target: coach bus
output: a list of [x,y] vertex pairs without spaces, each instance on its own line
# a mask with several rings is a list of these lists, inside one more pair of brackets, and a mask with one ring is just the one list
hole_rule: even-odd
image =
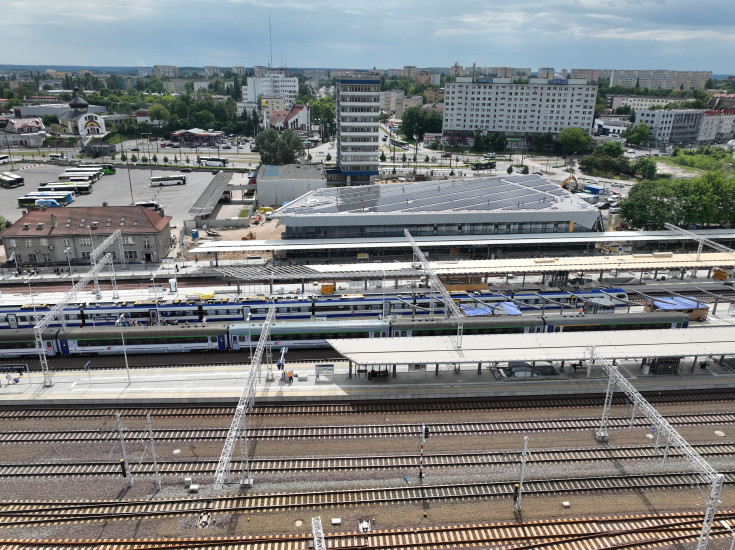
[[217,157],[199,157],[199,163],[203,166],[222,167],[226,167],[229,163],[228,159],[221,158]]
[[93,182],[98,181],[104,174],[103,169],[85,168],[75,168],[70,168],[64,171],[63,174],[78,175],[87,175],[92,176]]
[[101,170],[105,175],[111,175],[116,173],[116,168],[111,164],[80,164],[76,168],[85,169],[92,168]]
[[38,191],[51,191],[55,192],[72,191],[77,195],[87,194],[91,194],[92,190],[92,184],[88,182],[43,182],[38,186]]
[[11,180],[17,184],[17,186],[22,185],[24,185],[24,178],[21,176],[15,173],[11,172],[3,172],[2,175],[10,180]]
[[16,178],[10,177],[4,174],[0,174],[0,186],[4,188],[15,188],[24,185],[24,183]]
[[150,178],[150,182],[151,186],[178,185],[182,185],[186,184],[186,176],[179,174],[174,175],[158,176],[154,176]]
[[70,182],[77,183],[77,182],[93,184],[96,181],[93,174],[81,174],[76,172],[72,172],[68,173],[65,172],[58,177],[58,182],[62,183],[66,182]]
[[72,191],[64,192],[58,192],[44,191],[42,192],[37,192],[29,193],[17,199],[19,207],[24,207],[35,206],[38,199],[49,199],[57,201],[61,205],[69,205],[73,200],[74,193]]

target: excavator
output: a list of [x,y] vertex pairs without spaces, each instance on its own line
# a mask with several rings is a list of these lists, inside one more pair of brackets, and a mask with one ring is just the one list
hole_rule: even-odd
[[[571,191],[579,191],[579,183],[574,175],[571,175],[562,181],[561,187],[566,190]],[[573,181],[573,187],[571,186]]]

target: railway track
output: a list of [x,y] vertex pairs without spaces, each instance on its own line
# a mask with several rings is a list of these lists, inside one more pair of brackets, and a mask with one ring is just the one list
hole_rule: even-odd
[[[648,548],[692,542],[698,539],[703,518],[701,514],[679,513],[543,520],[534,522],[494,523],[421,527],[406,529],[376,530],[366,533],[351,531],[339,533],[325,533],[325,543],[327,548],[385,548],[408,550],[435,550],[461,546],[470,547],[490,546],[518,550],[537,548],[552,550],[622,548]],[[55,539],[40,541],[46,548],[71,549],[103,546],[119,550],[172,550],[180,548],[217,548],[223,550],[284,550],[309,550],[314,541],[311,532],[291,535],[243,536],[152,539],[147,538],[91,540],[77,539]],[[733,536],[718,521],[732,521],[735,516],[733,512],[720,512],[715,519],[710,536],[714,540]],[[0,540],[0,544],[7,550],[27,550],[41,548],[41,543],[31,540]]]
[[[248,437],[253,440],[300,440],[415,437],[419,435],[422,423],[384,424],[330,426],[290,426],[262,427],[252,426],[248,428]],[[475,436],[514,433],[527,433],[593,430],[599,426],[599,417],[545,420],[444,423],[427,423],[433,436]],[[53,431],[49,430],[0,432],[0,444],[105,442],[118,439],[118,430],[67,430]],[[163,429],[153,430],[153,436],[156,442],[205,441],[217,441],[224,440],[230,428],[215,429]],[[672,426],[710,425],[725,425],[735,423],[735,413],[718,414],[684,414],[665,416]],[[621,429],[647,427],[651,424],[646,418],[636,418],[631,425],[630,418],[617,416],[609,419],[609,429]],[[125,441],[147,441],[149,437],[148,431],[144,429],[130,429],[125,432]]]
[[[254,473],[282,472],[315,473],[340,471],[393,470],[409,471],[418,465],[419,454],[405,454],[398,456],[380,455],[249,459],[249,470]],[[654,453],[650,446],[599,447],[556,450],[534,450],[527,459],[527,464],[576,463],[606,461],[661,460],[661,455]],[[100,477],[121,475],[119,461],[93,461],[73,464],[58,463],[12,464],[6,461],[0,467],[0,478],[63,477]],[[423,467],[427,470],[443,468],[486,467],[519,463],[521,454],[514,452],[458,452],[424,454]],[[157,461],[159,475],[213,475],[219,461],[199,459],[194,461]],[[735,455],[735,443],[697,444],[691,446],[702,456],[710,458]],[[149,476],[155,474],[154,464],[150,461],[129,463],[129,471],[136,476]],[[232,470],[239,473],[243,465],[238,460],[232,459]],[[679,456],[675,449],[670,449],[669,458],[674,459]]]
[[[320,403],[300,405],[257,405],[250,414],[255,417],[280,416],[321,416],[381,414],[407,414],[441,412],[453,413],[471,411],[549,409],[595,407],[601,407],[605,398],[600,396],[588,397],[571,396],[552,398],[506,399],[451,401],[422,401],[403,402],[397,401],[370,403]],[[235,406],[216,407],[113,408],[94,408],[0,409],[0,421],[5,420],[59,419],[114,418],[117,413],[126,418],[144,418],[149,412],[152,418],[217,417],[233,417]],[[646,399],[653,404],[712,403],[735,401],[735,391],[726,392],[687,394],[647,394]],[[628,406],[629,402],[626,396],[613,396],[612,405]]]
[[[413,486],[307,492],[274,493],[202,498],[186,498],[125,501],[0,501],[0,529],[18,527],[34,527],[92,521],[133,520],[191,515],[235,513],[240,514],[272,513],[278,511],[298,511],[331,508],[399,505],[429,503],[445,503],[472,500],[507,499],[513,495],[513,481],[431,485],[420,480]],[[694,474],[644,474],[524,481],[524,497],[588,493],[690,489],[702,483],[701,478]],[[735,480],[735,471],[722,472],[725,485],[731,485]]]

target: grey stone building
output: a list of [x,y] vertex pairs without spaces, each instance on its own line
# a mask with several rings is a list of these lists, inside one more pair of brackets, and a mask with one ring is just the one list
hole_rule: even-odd
[[[170,217],[140,206],[105,206],[101,207],[71,207],[31,210],[2,233],[3,244],[8,262],[20,266],[47,266],[89,262],[91,252],[116,230],[121,229],[125,263],[158,263],[165,257],[171,247]],[[120,262],[118,244],[113,244],[109,250],[116,262]]]

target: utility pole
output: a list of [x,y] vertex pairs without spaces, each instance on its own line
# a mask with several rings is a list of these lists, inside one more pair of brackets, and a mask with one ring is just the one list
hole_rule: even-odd
[[122,451],[122,456],[121,465],[123,477],[127,477],[127,486],[128,488],[132,487],[133,482],[132,478],[132,474],[130,470],[129,465],[126,449],[124,436],[123,427],[121,420],[120,413],[116,413],[116,417]]
[[151,418],[150,417],[150,411],[147,414],[147,427],[151,444],[152,454],[154,466],[155,477],[155,481],[157,489],[160,490],[161,488],[161,482],[159,470],[157,462],[157,457],[155,449],[155,443],[152,430]]

